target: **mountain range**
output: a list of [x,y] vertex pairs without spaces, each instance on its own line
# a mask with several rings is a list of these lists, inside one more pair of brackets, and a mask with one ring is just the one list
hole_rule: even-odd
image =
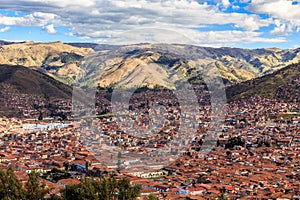
[[[122,87],[138,87],[143,86],[152,87],[159,85],[170,89],[174,88],[173,82],[183,78],[194,84],[202,81],[203,73],[213,73],[212,68],[218,69],[218,76],[222,78],[227,86],[227,95],[232,99],[255,95],[274,96],[277,88],[296,76],[299,76],[300,48],[296,49],[284,50],[276,48],[260,49],[216,48],[174,44],[143,44],[118,46],[110,45],[99,45],[91,43],[71,43],[65,44],[61,42],[42,43],[28,42],[15,43],[2,41],[0,45],[0,59],[1,69],[0,76],[2,82],[9,80],[12,84],[25,86],[20,91],[36,90],[42,93],[50,93],[36,86],[37,81],[41,83],[42,87],[55,88],[56,93],[63,97],[70,96],[69,86],[76,85],[87,87],[110,87],[117,84]],[[35,79],[35,84],[31,81]]]

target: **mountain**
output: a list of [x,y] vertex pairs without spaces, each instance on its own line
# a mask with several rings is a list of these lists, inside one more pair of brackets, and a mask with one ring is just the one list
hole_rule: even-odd
[[82,48],[88,48],[92,49],[96,51],[101,50],[111,50],[116,49],[122,46],[118,45],[111,45],[105,44],[89,43],[65,43],[67,44],[75,47]]
[[299,92],[300,84],[300,64],[293,64],[267,75],[251,80],[236,84],[231,86],[226,89],[227,97],[231,100],[243,98],[248,98],[253,96],[257,96],[269,98],[275,98],[279,100],[290,101],[295,101],[300,102],[300,90]]
[[5,45],[13,44],[18,43],[25,43],[23,42],[11,42],[13,41],[0,40],[0,46]]
[[106,49],[95,52],[90,56],[85,58],[85,61],[82,67],[83,74],[78,79],[81,85],[87,86],[94,86],[99,83],[102,86],[106,87],[118,83],[123,86],[128,87],[139,85],[147,85],[151,87],[156,84],[171,88],[170,82],[176,81],[177,77],[173,74],[180,73],[189,80],[197,81],[204,71],[208,72],[214,67],[219,70],[219,76],[223,78],[225,82],[234,83],[248,80],[268,74],[285,67],[290,64],[298,63],[300,59],[300,49],[291,50],[271,49],[253,49],[255,50],[232,48],[214,48],[185,45],[151,44],[141,44],[137,45],[120,46],[111,50]]
[[71,87],[60,82],[51,77],[44,74],[40,72],[30,68],[22,66],[0,65],[0,87],[2,88],[8,86],[12,89],[14,93],[26,94],[30,94],[37,95],[45,97],[53,97],[65,99],[70,99],[72,94],[72,89]]
[[91,48],[80,48],[58,42],[46,43],[42,43],[27,42],[23,43],[14,43],[0,46],[0,64],[16,65],[20,65],[28,67],[33,67],[39,70],[45,74],[52,76],[56,79],[68,84],[71,84],[74,80],[79,70],[78,63],[88,54],[93,51]]
[[249,80],[266,75],[300,61],[300,49],[283,50],[278,48],[260,49],[219,48],[203,47],[189,45],[169,44],[147,44],[125,45],[120,46],[89,43],[72,43],[64,44],[60,42],[44,43],[25,42],[23,43],[13,43],[0,46],[0,64],[19,65],[35,68],[41,72],[69,85],[77,84],[88,87],[95,86],[99,84],[106,87],[118,83],[126,87],[139,86],[148,86],[152,87],[157,84],[167,87],[172,88],[172,82],[178,80],[177,72],[181,74],[187,79],[194,82],[198,82],[204,71],[208,73],[216,73],[211,71],[215,66],[219,71],[219,75],[227,84],[235,83]]

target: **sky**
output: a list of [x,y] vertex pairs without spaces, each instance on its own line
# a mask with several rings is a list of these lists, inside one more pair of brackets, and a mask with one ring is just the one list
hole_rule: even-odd
[[300,47],[300,0],[212,0],[206,1],[196,0],[120,0],[6,0],[1,0],[0,7],[0,40],[17,41],[28,41],[49,42],[53,41],[72,42],[90,42],[110,44],[159,43],[167,43],[190,44],[202,46],[221,47],[256,48],[279,48],[290,49]]

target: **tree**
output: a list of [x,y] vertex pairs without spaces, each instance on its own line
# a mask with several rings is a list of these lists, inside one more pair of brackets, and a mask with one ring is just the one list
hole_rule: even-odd
[[46,186],[45,184],[41,184],[39,180],[39,174],[35,172],[31,172],[28,176],[29,176],[29,178],[25,185],[26,193],[26,199],[34,200],[38,200],[45,199],[45,195],[48,194],[49,190],[45,188]]
[[228,199],[225,195],[224,193],[220,193],[217,199],[220,200],[228,200]]
[[56,195],[51,194],[50,196],[51,197],[46,200],[65,200],[61,197]]
[[69,163],[70,162],[64,162],[63,165],[65,169],[65,171],[68,171],[70,166]]
[[7,200],[41,200],[45,199],[46,194],[48,194],[49,190],[45,189],[45,185],[44,184],[40,184],[39,177],[38,173],[33,172],[28,175],[29,177],[28,181],[26,182],[24,187],[23,187],[21,182],[17,179],[13,170],[10,166],[6,172],[4,172],[1,168],[0,171],[0,199]]
[[[52,194],[48,200],[87,200],[91,199],[98,200],[135,200],[139,195],[140,197],[141,186],[139,185],[132,186],[128,178],[122,178],[118,180],[114,178],[106,178],[98,179],[86,178],[82,179],[80,183],[66,186],[65,188],[61,190],[61,197],[53,195]],[[46,189],[46,185],[40,182],[38,173],[33,172],[28,175],[28,180],[23,187],[21,182],[17,178],[14,173],[14,172],[11,166],[5,173],[1,168],[0,171],[0,200],[45,200],[47,193],[48,195],[50,190]]]
[[38,118],[39,121],[42,121],[43,119],[43,115],[41,111]]
[[79,184],[66,186],[66,188],[61,191],[62,198],[68,200],[85,200],[89,199],[108,200],[134,200],[140,195],[141,187],[140,185],[132,186],[128,178],[122,178],[119,180],[113,177],[114,178],[106,178],[96,179],[86,178],[82,179]]
[[143,199],[148,200],[158,200],[158,198],[154,195],[152,193],[150,194],[146,197]]
[[83,199],[82,195],[82,191],[79,184],[71,184],[73,185],[68,185],[63,189],[61,191],[62,199],[67,200],[81,200]]
[[119,189],[118,195],[118,199],[121,200],[128,200],[135,199],[139,196],[139,192],[141,189],[141,185],[131,186],[129,179],[125,178],[123,178],[118,181],[118,191]]
[[223,186],[224,187],[220,188],[220,193],[217,199],[220,200],[227,200],[229,199],[225,196],[226,188]]
[[16,177],[13,170],[11,165],[5,173],[1,168],[0,171],[0,199],[6,200],[21,199],[25,199],[25,191],[22,187],[22,185]]
[[98,187],[99,195],[99,199],[110,199],[108,200],[115,199],[116,197],[117,190],[118,184],[118,182],[115,177],[111,178],[104,178],[99,180],[99,184],[95,186]]
[[225,149],[231,149],[235,147],[233,146],[244,146],[245,144],[245,143],[240,136],[235,137],[231,138],[230,138],[228,142],[225,146]]

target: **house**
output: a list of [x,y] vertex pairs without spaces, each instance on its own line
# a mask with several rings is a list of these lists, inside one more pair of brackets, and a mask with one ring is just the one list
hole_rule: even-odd
[[77,179],[71,178],[67,178],[69,179],[62,179],[57,182],[57,184],[63,187],[66,187],[67,185],[78,184],[81,182]]
[[164,176],[168,175],[168,172],[164,170],[158,170],[160,171],[148,172],[133,172],[128,174],[135,176],[142,178],[155,178]]
[[196,187],[192,188],[188,188],[188,194],[195,195],[200,195],[204,193],[205,191],[206,193],[206,189],[203,187]]

